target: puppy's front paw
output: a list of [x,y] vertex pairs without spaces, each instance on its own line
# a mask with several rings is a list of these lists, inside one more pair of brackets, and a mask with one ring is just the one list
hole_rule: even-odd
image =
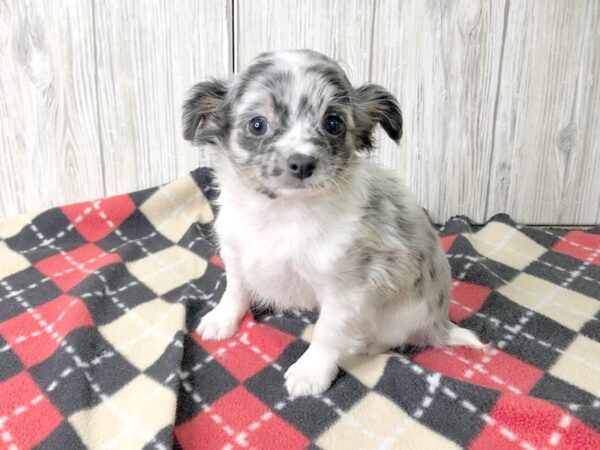
[[301,396],[316,395],[323,393],[330,386],[338,371],[337,365],[333,362],[326,361],[322,361],[316,358],[308,358],[303,355],[298,361],[288,368],[284,376],[286,380],[285,384],[289,394],[293,397]]
[[204,340],[220,340],[229,338],[235,335],[238,329],[239,321],[237,317],[216,307],[202,318],[197,330],[197,331]]

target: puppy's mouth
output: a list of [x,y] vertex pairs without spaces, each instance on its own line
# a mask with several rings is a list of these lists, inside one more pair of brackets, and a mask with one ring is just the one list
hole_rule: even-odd
[[324,192],[329,184],[326,180],[320,179],[312,179],[312,177],[301,180],[294,180],[285,184],[269,190],[273,195],[270,196],[271,198],[313,196]]
[[323,187],[324,183],[312,177],[301,180],[297,180],[292,187],[293,189],[300,190],[305,190],[318,189]]

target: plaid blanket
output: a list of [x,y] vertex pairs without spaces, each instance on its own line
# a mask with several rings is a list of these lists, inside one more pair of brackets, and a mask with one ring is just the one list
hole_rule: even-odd
[[222,342],[203,342],[194,331],[202,315],[214,307],[225,289],[225,274],[211,238],[212,203],[218,193],[211,185],[210,171],[201,169],[162,187],[0,220],[0,448],[18,449],[137,448],[268,448],[272,449],[383,448],[600,448],[600,227],[586,231],[530,228],[515,224],[506,216],[496,216],[483,227],[476,227],[466,218],[456,217],[440,228],[441,242],[451,261],[454,283],[450,312],[451,319],[475,331],[494,346],[488,353],[465,348],[409,350],[347,360],[333,387],[320,397],[288,399],[282,373],[308,346],[315,314],[278,314],[268,311],[248,313],[237,336]]

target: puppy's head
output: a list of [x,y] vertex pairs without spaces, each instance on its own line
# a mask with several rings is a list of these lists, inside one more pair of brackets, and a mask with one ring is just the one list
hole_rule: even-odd
[[198,145],[212,144],[225,152],[240,176],[250,183],[253,188],[271,197],[318,192],[322,189],[338,184],[356,160],[357,152],[371,150],[374,127],[379,123],[391,139],[398,142],[402,134],[402,117],[397,101],[390,93],[380,86],[369,84],[354,88],[339,65],[328,57],[313,51],[299,50],[273,52],[260,54],[244,72],[231,81],[214,80],[199,83],[192,88],[183,112],[184,137]]

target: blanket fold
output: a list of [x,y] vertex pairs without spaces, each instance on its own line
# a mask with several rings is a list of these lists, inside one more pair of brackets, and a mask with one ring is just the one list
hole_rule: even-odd
[[514,223],[507,215],[497,215],[480,227],[464,217],[455,217],[439,228],[440,240],[452,266],[453,283],[450,318],[477,333],[492,347],[486,352],[465,348],[407,348],[372,357],[356,356],[345,361],[339,376],[323,396],[291,399],[285,391],[283,373],[308,348],[316,315],[312,312],[283,314],[267,310],[249,312],[236,336],[225,341],[205,342],[194,331],[202,316],[218,303],[227,282],[212,231],[217,195],[210,170],[202,168],[160,187],[0,220],[0,448],[235,449],[451,448],[600,449],[600,228],[577,230],[527,227]]

